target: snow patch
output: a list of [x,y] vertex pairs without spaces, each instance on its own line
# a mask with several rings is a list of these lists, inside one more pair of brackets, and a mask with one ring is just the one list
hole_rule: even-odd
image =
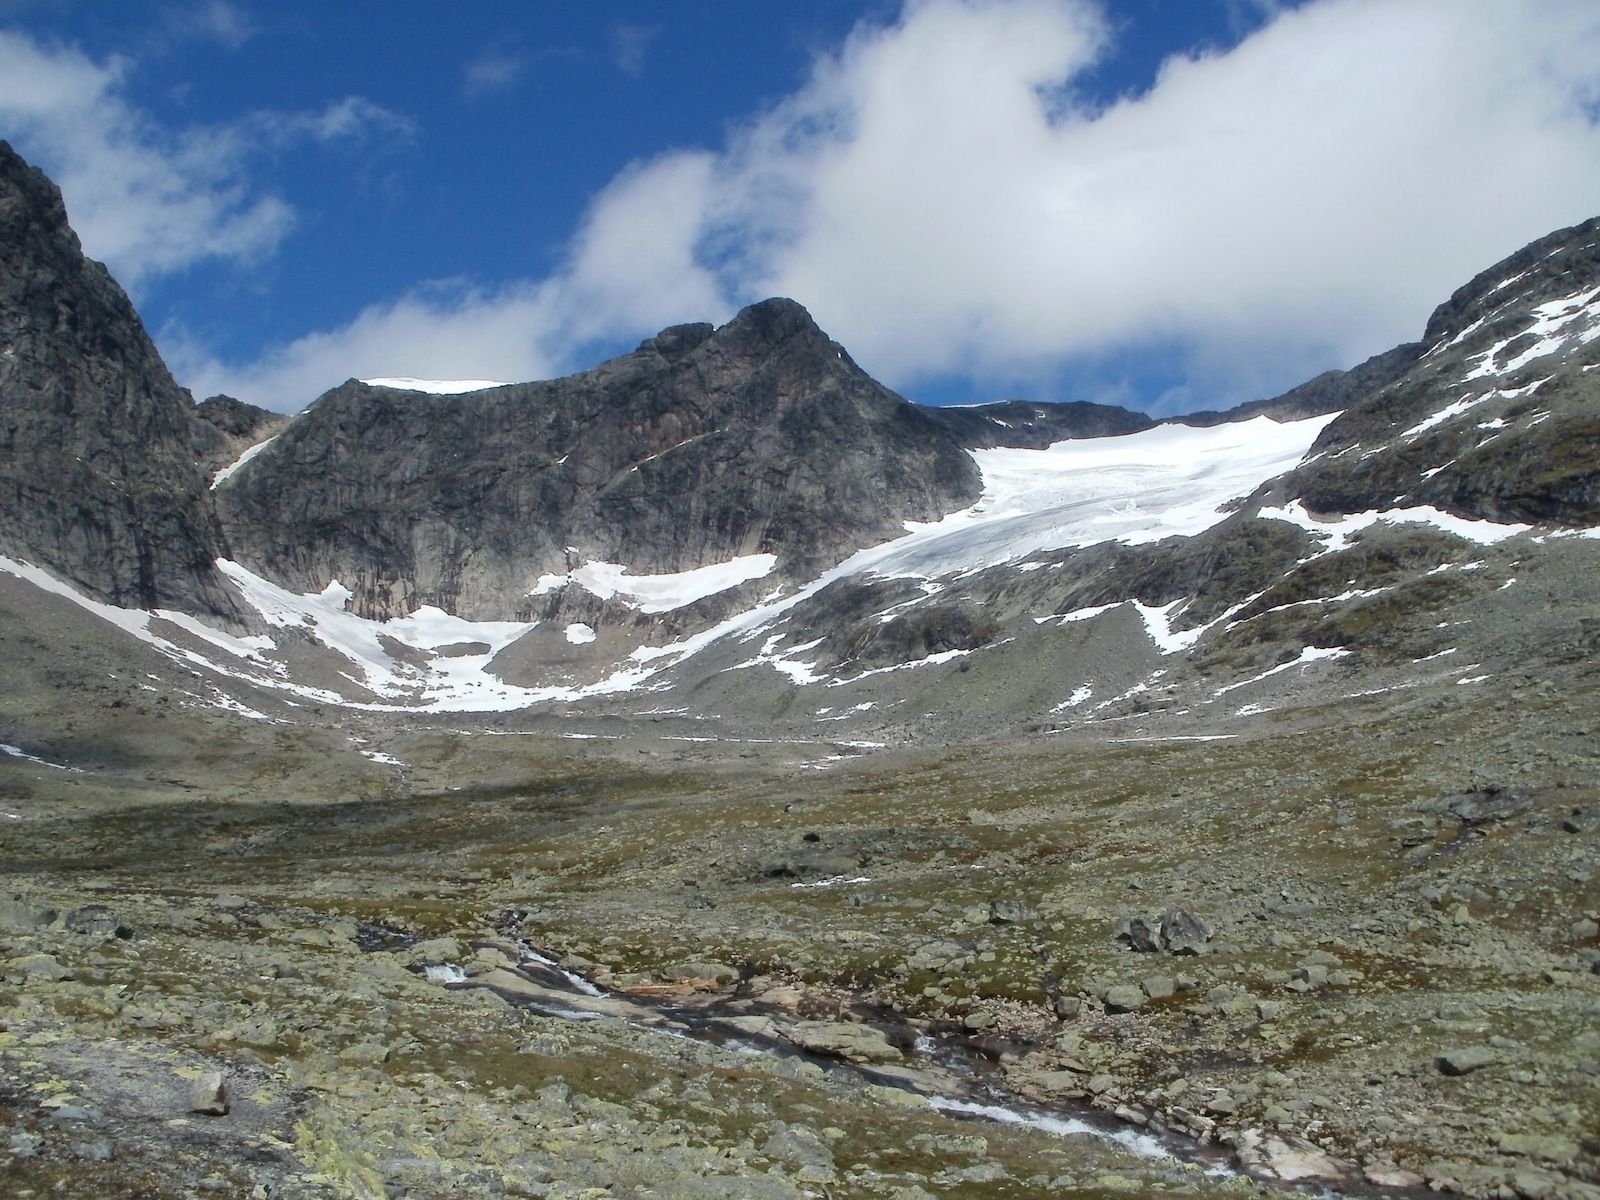
[[971,650],[956,649],[928,655],[922,658],[884,667],[869,669],[849,678],[830,680],[826,686],[833,687],[846,686],[867,678],[904,670],[909,670],[934,665],[940,665],[971,654]]
[[[1476,357],[1479,363],[1465,376],[1466,380],[1497,374],[1511,374],[1539,358],[1559,351],[1572,341],[1582,346],[1600,336],[1600,289],[1576,293],[1536,306],[1532,323],[1511,337],[1504,339]],[[1531,335],[1534,342],[1504,363],[1497,364],[1496,359],[1514,342]]]
[[71,767],[35,756],[26,752],[19,747],[13,745],[0,743],[0,752],[8,756],[50,768],[76,773],[85,773],[79,768]]
[[1533,526],[1526,524],[1467,520],[1428,506],[1377,510],[1319,520],[1307,511],[1297,498],[1282,507],[1263,507],[1257,514],[1263,519],[1284,521],[1304,529],[1325,540],[1324,553],[1333,553],[1348,548],[1354,535],[1380,522],[1391,524],[1417,523],[1430,525],[1443,532],[1480,544],[1492,544],[1530,531]]
[[841,875],[810,882],[798,882],[790,884],[791,889],[820,889],[843,885],[861,884],[870,882],[870,878],[863,876],[848,878]]
[[369,386],[442,395],[453,395],[506,386],[502,381],[474,379],[460,380],[434,380],[409,377],[379,377],[359,381]]
[[1248,679],[1224,686],[1214,692],[1213,698],[1218,698],[1234,690],[1260,682],[1274,675],[1315,662],[1336,659],[1348,656],[1352,652],[1341,648],[1321,648],[1308,646],[1303,648],[1296,659],[1275,666]]
[[1080,706],[1093,697],[1093,688],[1087,685],[1079,685],[1068,699],[1054,706],[1051,712],[1059,712]]
[[599,561],[587,563],[566,575],[542,575],[530,593],[538,596],[574,582],[603,600],[618,597],[647,614],[674,610],[770,573],[777,561],[773,554],[753,554],[676,573],[634,576],[626,566]]
[[567,641],[572,644],[586,644],[593,643],[597,637],[596,631],[589,625],[575,622],[567,625],[565,629],[565,636]]
[[210,486],[213,491],[227,479],[231,477],[241,468],[255,457],[275,440],[278,435],[274,436],[247,448],[231,463],[217,471],[212,480]]

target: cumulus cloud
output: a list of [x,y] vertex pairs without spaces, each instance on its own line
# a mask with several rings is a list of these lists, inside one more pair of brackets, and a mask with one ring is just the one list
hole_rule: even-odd
[[[72,221],[88,253],[107,262],[122,283],[136,292],[149,280],[212,259],[249,263],[274,250],[294,224],[293,209],[281,197],[265,193],[251,181],[250,163],[264,148],[301,143],[391,139],[408,133],[408,121],[361,98],[345,98],[316,113],[251,113],[232,124],[173,131],[159,125],[121,95],[133,62],[117,56],[98,63],[71,47],[42,44],[22,34],[0,31],[0,123],[30,158],[47,169],[67,197]],[[228,10],[212,5],[213,17]]]
[[654,331],[692,315],[716,312],[725,305],[713,276],[693,260],[694,218],[710,201],[712,155],[673,155],[629,169],[595,201],[562,271],[548,279],[487,290],[459,281],[430,282],[396,301],[370,306],[342,328],[302,336],[243,367],[222,363],[180,329],[163,330],[162,344],[176,375],[199,396],[223,392],[266,407],[292,412],[345,379],[399,376],[423,378],[489,378],[510,382],[551,377],[573,367],[577,348],[642,330]]
[[1074,94],[1071,81],[1110,49],[1094,6],[1062,0],[922,0],[891,27],[860,30],[792,99],[755,121],[718,161],[718,194],[731,200],[704,213],[702,228],[724,246],[723,285],[736,295],[795,294],[865,362],[899,381],[948,370],[1010,375],[1144,342],[1180,343],[1217,362],[1234,352],[1355,358],[1416,334],[1430,306],[1498,255],[1600,207],[1600,134],[1593,106],[1600,69],[1600,11],[1582,0],[1327,0],[1281,11],[1232,50],[1169,60],[1148,92],[1096,109]]
[[[901,388],[956,372],[1008,385],[1154,349],[1181,356],[1192,379],[1157,406],[1239,401],[1416,336],[1431,306],[1480,269],[1534,237],[1600,211],[1600,11],[1588,0],[1315,0],[1296,6],[1248,0],[1251,32],[1235,46],[1171,58],[1145,92],[1092,104],[1074,84],[1117,50],[1104,7],[1089,0],[910,0],[892,24],[862,23],[837,51],[820,56],[800,90],[741,125],[720,149],[677,152],[628,168],[597,196],[558,274],[488,294],[468,292],[375,306],[342,329],[304,339],[240,373],[214,368],[215,385],[289,408],[352,373],[519,377],[583,365],[590,342],[647,333],[671,321],[727,317],[737,305],[775,293],[797,297],[870,369]],[[444,330],[505,332],[511,351],[489,336],[426,336],[428,324]]]
[[[1589,0],[1239,0],[1239,43],[1168,59],[1149,88],[1107,103],[1089,98],[1084,81],[1117,53],[1117,28],[1096,0],[908,0],[892,22],[863,22],[790,96],[739,124],[720,147],[676,151],[629,166],[595,197],[553,275],[492,287],[426,284],[244,363],[222,363],[172,330],[162,335],[185,383],[291,409],[351,375],[532,378],[588,365],[596,350],[682,320],[726,319],[738,305],[777,293],[796,297],[873,372],[904,391],[953,373],[986,380],[997,390],[1101,368],[1107,397],[1149,405],[1151,397],[1116,393],[1116,366],[1152,354],[1178,358],[1189,379],[1156,405],[1171,408],[1245,400],[1417,335],[1431,307],[1478,270],[1532,238],[1600,211],[1600,10]],[[24,134],[65,190],[87,247],[131,283],[211,257],[247,261],[276,247],[294,220],[289,205],[250,182],[248,156],[287,141],[409,137],[406,121],[355,97],[313,114],[253,114],[226,128],[163,131],[121,99],[128,64],[0,33],[0,122]],[[466,85],[488,90],[514,82],[522,60],[489,56],[467,66]]]
[[247,366],[223,364],[181,330],[163,330],[162,345],[176,376],[199,397],[223,392],[279,411],[294,411],[347,378],[394,376],[441,378],[448,363],[472,364],[476,377],[518,382],[557,374],[558,360],[550,353],[548,332],[561,325],[548,288],[537,285],[517,285],[489,292],[454,281],[423,286],[398,300],[367,308],[356,319],[337,329],[309,334],[276,348]]

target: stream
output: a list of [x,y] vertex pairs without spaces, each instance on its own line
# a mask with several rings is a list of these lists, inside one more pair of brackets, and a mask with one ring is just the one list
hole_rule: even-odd
[[730,1049],[795,1058],[875,1084],[899,1088],[924,1097],[932,1108],[961,1120],[1027,1127],[1058,1136],[1091,1136],[1110,1142],[1142,1158],[1193,1163],[1214,1178],[1244,1177],[1292,1195],[1334,1200],[1350,1197],[1399,1197],[1410,1193],[1344,1180],[1334,1189],[1325,1178],[1291,1181],[1242,1165],[1230,1150],[1177,1135],[1152,1132],[1085,1105],[1042,1106],[1006,1092],[993,1048],[974,1041],[953,1025],[917,1031],[899,1017],[886,1014],[862,1023],[883,1032],[903,1054],[900,1063],[865,1063],[808,1050],[786,1036],[801,1020],[789,1008],[733,993],[684,993],[656,996],[605,992],[521,939],[474,944],[497,949],[516,963],[469,977],[461,968],[444,963],[426,968],[429,977],[451,989],[488,988],[512,1005],[547,1016],[568,1020],[618,1019],[637,1027]]

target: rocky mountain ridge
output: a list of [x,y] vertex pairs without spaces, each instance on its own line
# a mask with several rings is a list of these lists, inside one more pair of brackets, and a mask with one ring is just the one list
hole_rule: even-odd
[[168,373],[126,295],[101,265],[85,258],[69,226],[60,193],[48,179],[0,141],[0,476],[0,553],[37,558],[91,595],[131,608],[180,608],[237,620],[238,602],[213,565],[226,549],[191,442],[195,426],[192,401]]
[[637,351],[579,375],[443,398],[350,382],[319,399],[216,492],[223,524],[238,561],[287,587],[316,591],[336,577],[354,592],[352,610],[368,616],[399,616],[427,603],[472,619],[526,619],[538,581],[590,561],[625,564],[638,574],[672,573],[755,554],[773,554],[780,580],[809,577],[862,544],[894,535],[906,520],[930,520],[969,503],[978,493],[977,469],[933,420],[866,376],[792,301],[772,300],[747,308],[723,328],[679,326],[647,340]]
[[[1107,406],[1004,403],[941,411],[909,404],[871,379],[791,300],[753,304],[725,326],[677,325],[602,366],[562,379],[442,395],[350,380],[290,420],[219,396],[193,407],[165,373],[120,291],[76,248],[55,190],[12,155],[6,175],[18,278],[30,280],[6,318],[18,329],[4,379],[17,498],[4,548],[115,604],[198,612],[259,640],[243,644],[199,625],[151,636],[243,683],[338,701],[509,708],[531,705],[631,706],[661,688],[694,693],[697,709],[788,712],[815,688],[838,688],[925,709],[950,673],[1001,672],[1016,683],[978,724],[1043,723],[1149,705],[1141,691],[1228,672],[1241,679],[1356,652],[1389,591],[1437,590],[1463,544],[1499,542],[1529,523],[1556,532],[1596,525],[1597,221],[1552,234],[1476,277],[1436,311],[1421,339],[1263,402],[1164,423]],[[41,452],[88,429],[117,448],[77,457],[97,482],[27,491]],[[883,699],[846,705],[848,726],[910,734],[938,720],[886,721]],[[97,324],[47,326],[41,297],[50,279]],[[1124,650],[1085,669],[1060,655],[1103,634]],[[959,723],[962,703],[932,704]]]

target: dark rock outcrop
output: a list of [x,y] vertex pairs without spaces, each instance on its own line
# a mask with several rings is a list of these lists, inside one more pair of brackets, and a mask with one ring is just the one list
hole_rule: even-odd
[[1032,403],[1020,401],[1007,401],[969,407],[945,408],[917,405],[923,413],[953,434],[966,449],[978,449],[999,447],[1041,449],[1062,440],[1114,436],[1137,432],[1153,427],[1157,423],[1146,415],[1115,406],[1081,402],[1061,403]]
[[1307,463],[1288,481],[1288,489],[1314,511],[1344,513],[1427,504],[1469,519],[1587,526],[1600,523],[1600,289],[1600,217],[1540,239],[1475,277],[1432,314],[1417,359],[1407,370],[1356,400],[1320,436]]
[[229,465],[245,450],[275,435],[289,422],[291,417],[247,403],[226,395],[215,395],[201,402],[195,408],[194,436],[195,454],[203,469],[209,473]]
[[808,578],[858,547],[899,534],[904,521],[934,519],[977,498],[977,468],[944,426],[869,378],[792,300],[774,299],[747,308],[725,326],[692,325],[670,328],[619,359],[563,379],[445,397],[349,382],[323,396],[215,493],[235,555],[253,569],[295,589],[321,588],[335,576],[354,591],[353,611],[385,617],[429,603],[471,617],[510,617],[529,610],[528,594],[543,574],[562,574],[581,561],[619,562],[639,573],[675,572],[754,553],[776,554],[779,576]]
[[126,296],[102,265],[84,257],[56,186],[0,141],[0,552],[34,561],[96,596],[126,607],[166,607],[235,617],[235,601],[213,565],[224,546],[208,500],[207,481],[194,460],[195,409],[188,394],[174,383]]

